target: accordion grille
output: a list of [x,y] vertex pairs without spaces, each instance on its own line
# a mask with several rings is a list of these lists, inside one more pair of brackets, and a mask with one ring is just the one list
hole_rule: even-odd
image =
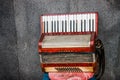
[[63,67],[61,68],[59,67],[54,68],[59,72],[83,72],[80,68],[74,67]]

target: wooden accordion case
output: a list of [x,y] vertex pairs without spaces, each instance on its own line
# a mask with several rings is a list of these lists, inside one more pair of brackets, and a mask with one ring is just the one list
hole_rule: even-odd
[[98,32],[98,13],[96,12],[83,13],[85,12],[81,13],[77,13],[63,14],[47,14],[43,15],[40,17],[41,35],[38,45],[38,49],[40,57],[41,67],[44,72],[95,72],[96,65],[95,52],[95,40],[97,36]]

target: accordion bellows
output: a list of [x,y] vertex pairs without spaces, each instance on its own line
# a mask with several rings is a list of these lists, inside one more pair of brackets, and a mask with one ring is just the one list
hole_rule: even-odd
[[79,32],[75,33],[66,33],[62,34],[58,33],[60,34],[52,33],[42,34],[41,38],[39,42],[39,52],[63,52],[67,51],[72,52],[89,52],[94,51],[94,45],[95,37],[95,33],[93,32],[89,33],[91,32],[87,32],[81,33],[82,32]]
[[42,48],[66,48],[75,47],[73,48],[78,47],[90,47],[90,39],[91,35],[89,34],[87,35],[71,35],[73,36],[69,35],[62,35],[48,36],[46,35],[44,39],[43,38]]
[[93,72],[91,73],[95,72],[96,65],[95,52],[95,40],[97,35],[98,17],[98,13],[74,13],[72,14],[60,14],[42,15],[41,18],[41,35],[38,46],[39,46],[38,48],[40,55],[41,66],[43,71],[46,72]]
[[92,66],[95,66],[95,54],[93,53],[85,53],[69,52],[62,52],[58,53],[53,53],[51,54],[47,53],[43,53],[40,55],[42,66],[43,67],[45,68],[43,70],[46,72],[94,72],[94,67]]

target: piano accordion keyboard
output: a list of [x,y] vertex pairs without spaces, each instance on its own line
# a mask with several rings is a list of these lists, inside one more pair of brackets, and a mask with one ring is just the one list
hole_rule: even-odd
[[70,14],[66,15],[68,14],[64,15],[65,14],[61,15],[46,15],[42,16],[42,20],[43,26],[42,26],[44,30],[44,33],[48,33],[61,32],[95,32],[96,30],[96,13],[87,13],[89,14],[85,13],[87,14]]

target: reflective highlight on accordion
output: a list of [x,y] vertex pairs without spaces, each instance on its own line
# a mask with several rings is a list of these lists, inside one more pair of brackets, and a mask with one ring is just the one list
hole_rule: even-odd
[[98,67],[96,56],[96,45],[95,41],[98,33],[98,14],[97,12],[93,12],[91,13],[80,13],[62,14],[50,14],[46,15],[46,14],[41,16],[41,36],[39,41],[38,48],[40,55],[40,57],[41,67],[44,72],[88,72],[95,73],[97,70],[97,65]]

